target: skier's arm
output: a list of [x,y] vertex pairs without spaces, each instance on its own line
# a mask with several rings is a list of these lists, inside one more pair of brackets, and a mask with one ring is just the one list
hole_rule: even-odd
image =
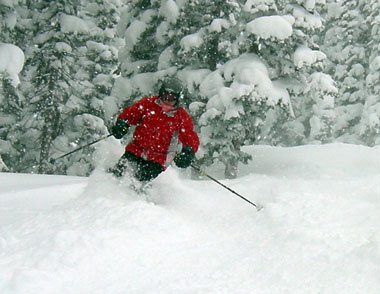
[[129,125],[135,125],[139,123],[144,113],[146,107],[145,106],[148,100],[147,99],[149,98],[143,98],[131,106],[125,108],[119,115],[116,120],[124,120]]
[[111,131],[113,136],[118,139],[121,139],[127,132],[130,126],[138,123],[143,115],[143,110],[145,109],[144,104],[145,102],[146,104],[146,98],[142,99],[136,103],[126,108],[121,112],[117,118],[116,122],[112,127]]
[[191,148],[194,154],[196,153],[199,147],[199,140],[198,136],[194,131],[193,122],[189,115],[187,114],[185,110],[181,109],[179,109],[180,113],[180,121],[178,133],[178,138],[180,142],[181,142],[183,147],[187,146]]

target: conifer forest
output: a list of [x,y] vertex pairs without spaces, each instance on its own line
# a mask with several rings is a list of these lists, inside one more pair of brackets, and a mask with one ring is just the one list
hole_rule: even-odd
[[[373,146],[380,144],[380,1],[374,0],[132,0],[0,0],[0,170],[21,173],[61,174],[87,176],[94,168],[93,145],[53,163],[48,159],[59,156],[108,134],[121,109],[143,97],[157,94],[159,82],[167,76],[176,76],[183,84],[185,89],[180,102],[192,117],[201,142],[196,158],[198,164],[205,167],[218,163],[224,165],[226,178],[235,178],[239,164],[254,160],[241,147],[252,145],[291,146],[337,142]],[[9,62],[16,52],[8,48],[17,48],[24,57],[22,68],[14,73],[15,65]]]

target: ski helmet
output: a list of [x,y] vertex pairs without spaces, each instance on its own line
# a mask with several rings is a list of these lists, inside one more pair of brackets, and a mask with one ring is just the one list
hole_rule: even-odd
[[176,102],[175,105],[178,105],[180,97],[182,93],[183,89],[181,82],[178,79],[174,78],[168,78],[163,81],[159,90],[159,96],[161,100],[171,100]]

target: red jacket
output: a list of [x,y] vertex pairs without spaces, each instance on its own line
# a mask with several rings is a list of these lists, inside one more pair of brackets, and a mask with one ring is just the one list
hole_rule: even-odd
[[180,106],[173,114],[166,114],[156,102],[158,96],[144,97],[136,103],[124,109],[117,118],[125,120],[130,125],[136,125],[133,137],[133,141],[126,146],[125,150],[129,152],[145,159],[157,162],[165,169],[168,155],[169,148],[177,136],[183,146],[189,146],[193,149],[194,153],[198,150],[199,144],[199,139],[197,135],[193,130],[193,123],[190,117],[184,109]]

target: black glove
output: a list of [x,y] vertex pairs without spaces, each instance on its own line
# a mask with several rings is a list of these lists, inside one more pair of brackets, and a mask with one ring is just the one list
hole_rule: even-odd
[[111,130],[112,134],[116,139],[120,139],[127,133],[129,126],[125,120],[120,119],[116,121],[115,125],[112,126]]
[[175,156],[174,161],[176,165],[180,168],[187,168],[191,163],[194,158],[194,153],[191,147],[188,146],[184,146],[181,152]]

